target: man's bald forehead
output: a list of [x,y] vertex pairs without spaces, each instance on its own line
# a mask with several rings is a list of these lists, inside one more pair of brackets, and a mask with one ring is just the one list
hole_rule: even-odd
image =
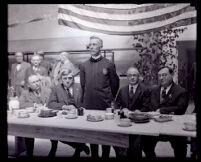
[[130,67],[127,71],[127,74],[134,72],[137,74],[139,74],[139,73],[138,69],[134,67]]
[[31,59],[40,59],[41,58],[40,55],[36,55],[38,54],[34,55],[33,55]]
[[15,56],[23,56],[23,53],[21,52],[17,52],[16,51]]

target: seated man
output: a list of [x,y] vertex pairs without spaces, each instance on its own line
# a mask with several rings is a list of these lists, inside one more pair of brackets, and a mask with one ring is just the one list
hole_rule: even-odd
[[[166,66],[161,68],[158,72],[158,76],[159,86],[153,88],[151,92],[151,107],[162,114],[168,114],[183,115],[185,112],[187,108],[188,104],[188,95],[186,90],[173,82],[173,70]],[[169,141],[174,150],[174,152],[175,158],[179,158],[183,159],[186,158],[187,148],[187,144],[186,137],[173,136],[169,136],[149,137],[143,136],[142,139],[142,145],[143,151],[144,151],[147,158],[151,159],[155,159],[156,157],[154,150],[156,145],[158,141],[162,140],[163,141]]]
[[[40,80],[39,76],[35,75],[30,75],[28,78],[28,89],[23,91],[19,99],[20,104],[20,108],[34,107],[37,108],[42,106],[46,104],[49,98],[49,97],[51,90],[46,88],[43,88],[40,84]],[[25,143],[27,151],[27,155],[30,157],[34,156],[33,155],[34,143],[34,138],[25,138]]]
[[[128,112],[131,111],[137,112],[144,111],[149,111],[149,101],[150,103],[149,96],[149,90],[141,83],[140,82],[139,77],[140,75],[138,69],[134,67],[130,67],[127,71],[127,77],[129,84],[121,88],[118,93],[116,101],[119,107],[122,107],[123,109],[124,114],[128,117]],[[132,156],[136,158],[141,158],[142,156],[142,151],[140,141],[140,135],[135,135],[137,136],[133,136],[133,142],[131,146],[128,150],[128,153],[127,151],[128,156]],[[120,157],[125,155],[126,151],[126,149],[124,148],[114,147],[117,157],[120,156]]]
[[[81,106],[81,88],[79,85],[75,84],[74,83],[74,79],[72,71],[67,69],[62,69],[60,75],[61,83],[52,88],[52,92],[49,99],[48,106],[49,108],[59,110],[66,110],[73,109],[77,108]],[[71,142],[61,141],[62,142],[72,146],[72,147],[76,148],[75,152],[74,157],[78,157],[80,156],[80,152],[83,151],[87,154],[89,154],[89,147],[82,143]],[[54,157],[56,152],[58,142],[54,140],[51,140],[52,144],[52,146],[49,155],[50,157]]]

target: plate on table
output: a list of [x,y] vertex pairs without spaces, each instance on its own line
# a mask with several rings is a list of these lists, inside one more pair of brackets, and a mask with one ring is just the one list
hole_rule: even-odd
[[104,118],[100,115],[89,115],[91,114],[87,115],[87,121],[94,122],[99,122],[104,120]]
[[145,123],[150,121],[150,118],[148,117],[144,114],[130,114],[129,117],[130,118],[132,122],[139,123]]
[[38,114],[38,117],[45,118],[53,117],[56,116],[56,113],[52,113],[48,114],[44,114],[46,115]]
[[75,115],[74,115],[65,115],[65,118],[68,119],[75,119],[79,117]]
[[132,122],[137,123],[145,123],[150,122],[150,119],[148,117],[147,119],[143,119],[139,120],[132,119]]
[[127,125],[118,123],[118,126],[123,127],[128,127],[132,126],[132,123],[131,123]]
[[157,117],[154,117],[154,120],[158,122],[165,122],[172,121],[172,116],[166,115],[161,115]]
[[182,129],[186,131],[196,131],[196,128],[189,128],[183,127]]

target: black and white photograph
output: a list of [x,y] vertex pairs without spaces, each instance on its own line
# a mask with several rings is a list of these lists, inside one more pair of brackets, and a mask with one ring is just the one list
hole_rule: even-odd
[[26,158],[42,158],[53,159],[60,158],[76,160],[84,159],[93,160],[123,159],[142,160],[159,160],[163,159],[182,160],[199,160],[197,132],[198,99],[197,94],[197,6],[189,2],[179,3],[132,3],[52,4],[7,4],[7,55],[8,59],[7,102],[7,151],[9,159]]

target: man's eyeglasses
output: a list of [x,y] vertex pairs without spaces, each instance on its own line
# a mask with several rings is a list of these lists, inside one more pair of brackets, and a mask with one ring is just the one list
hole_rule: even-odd
[[138,77],[138,75],[136,74],[129,74],[126,76],[131,77]]

